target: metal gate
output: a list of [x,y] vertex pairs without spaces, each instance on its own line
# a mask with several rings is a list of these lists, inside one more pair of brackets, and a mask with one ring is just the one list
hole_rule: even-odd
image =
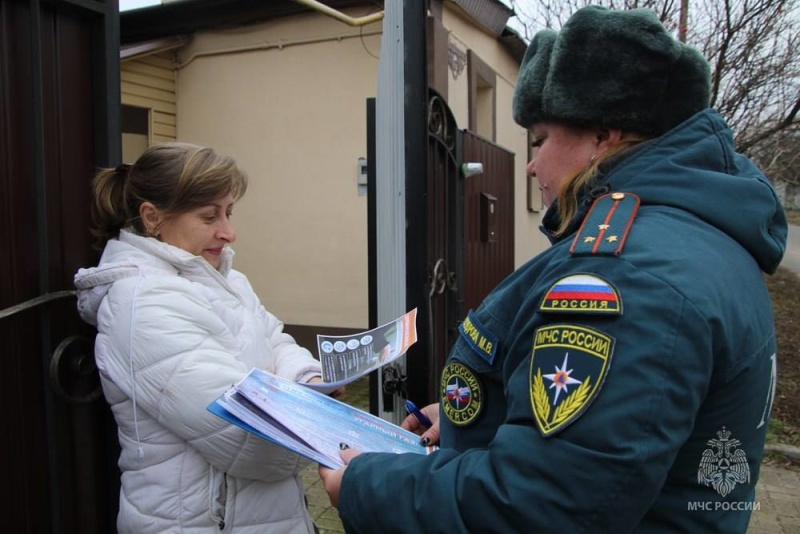
[[4,529],[13,532],[113,533],[118,500],[117,439],[113,419],[101,394],[93,357],[93,330],[78,319],[71,279],[76,270],[97,260],[90,246],[88,204],[89,186],[95,167],[115,164],[119,158],[119,75],[117,2],[102,3],[89,0],[0,0],[0,131],[3,135],[0,145],[0,238],[4,253],[0,262],[0,330],[4,367],[0,396],[3,412],[5,470]]
[[427,216],[428,220],[427,255],[428,278],[427,295],[428,314],[421,314],[428,317],[428,369],[426,398],[430,403],[438,400],[439,375],[457,333],[457,326],[462,317],[464,259],[464,183],[460,171],[461,134],[447,102],[434,91],[430,89],[428,105],[428,159]]
[[[514,269],[514,154],[468,130],[459,130],[446,101],[431,89],[428,104],[428,168],[427,213],[428,225],[427,248],[428,282],[427,289],[427,321],[428,365],[425,380],[427,402],[439,401],[439,376],[451,347],[456,339],[458,325],[469,309],[474,309],[491,290]],[[480,163],[483,171],[476,174],[465,172],[467,163]],[[423,377],[415,376],[414,381],[419,382]]]

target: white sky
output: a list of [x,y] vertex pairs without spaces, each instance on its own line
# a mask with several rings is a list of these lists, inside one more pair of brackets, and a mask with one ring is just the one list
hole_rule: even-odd
[[160,0],[119,0],[119,10],[122,11],[155,5],[161,3]]
[[[119,0],[119,10],[122,11],[155,5],[159,4],[161,0]],[[509,26],[522,34],[518,20],[514,17],[507,22]],[[511,5],[510,0],[500,0],[501,2],[510,7]],[[527,0],[520,0],[520,4],[525,4]]]

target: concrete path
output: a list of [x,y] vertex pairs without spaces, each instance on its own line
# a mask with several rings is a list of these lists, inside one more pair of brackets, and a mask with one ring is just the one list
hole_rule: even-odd
[[781,263],[781,267],[784,267],[799,275],[800,275],[800,227],[792,225],[789,225],[789,230],[787,242],[787,250]]
[[800,467],[787,467],[773,464],[765,463],[762,468],[757,486],[755,503],[760,508],[754,509],[747,534],[795,534],[800,532]]

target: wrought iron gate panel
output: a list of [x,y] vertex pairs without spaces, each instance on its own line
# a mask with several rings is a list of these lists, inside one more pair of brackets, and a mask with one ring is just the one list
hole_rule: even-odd
[[[427,212],[429,221],[427,250],[428,278],[428,374],[427,378],[429,401],[438,401],[439,377],[445,361],[458,334],[457,327],[469,309],[475,309],[487,294],[506,276],[513,271],[514,253],[514,154],[466,130],[459,130],[447,104],[435,91],[430,90],[428,113],[428,191]],[[485,215],[481,210],[482,197],[491,198],[497,213],[491,224],[495,234],[489,241],[485,237]],[[468,162],[481,163],[483,173],[466,177],[461,168]]]
[[438,400],[438,377],[455,338],[457,323],[461,316],[459,281],[462,273],[463,243],[462,211],[463,199],[463,185],[459,176],[459,132],[454,118],[446,102],[434,91],[430,89],[428,107],[428,198],[427,207],[429,224],[428,237],[428,314],[429,374],[427,378],[429,401]]

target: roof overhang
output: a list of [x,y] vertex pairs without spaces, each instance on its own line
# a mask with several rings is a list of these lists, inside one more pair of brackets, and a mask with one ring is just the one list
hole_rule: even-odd
[[[140,55],[150,54],[181,46],[186,43],[189,36],[198,30],[254,24],[266,20],[313,12],[311,8],[291,0],[176,0],[148,7],[126,11],[120,14],[120,36],[122,47],[121,59],[125,60]],[[449,0],[484,29],[496,37],[509,51],[516,60],[521,63],[527,45],[519,35],[507,26],[508,20],[515,14],[513,10],[498,0]],[[380,1],[350,0],[325,0],[325,5],[338,10],[356,7],[374,7],[384,4]]]
[[498,41],[507,49],[517,62],[521,64],[528,46],[528,43],[513,29],[506,27],[500,37],[498,37]]
[[509,19],[516,14],[514,10],[497,0],[449,0],[453,3],[458,6],[466,13],[477,23],[484,28],[497,37],[500,37],[505,29]]
[[[291,0],[177,0],[144,8],[125,11],[120,14],[120,40],[123,45],[177,35],[187,35],[203,29],[237,26],[282,17],[312,12],[312,9]],[[325,5],[338,10],[361,6],[375,6],[375,2],[360,0],[326,0]]]
[[148,41],[134,43],[121,46],[120,53],[120,59],[124,61],[167,51],[184,46],[191,40],[191,37],[186,35],[172,36],[155,39]]

